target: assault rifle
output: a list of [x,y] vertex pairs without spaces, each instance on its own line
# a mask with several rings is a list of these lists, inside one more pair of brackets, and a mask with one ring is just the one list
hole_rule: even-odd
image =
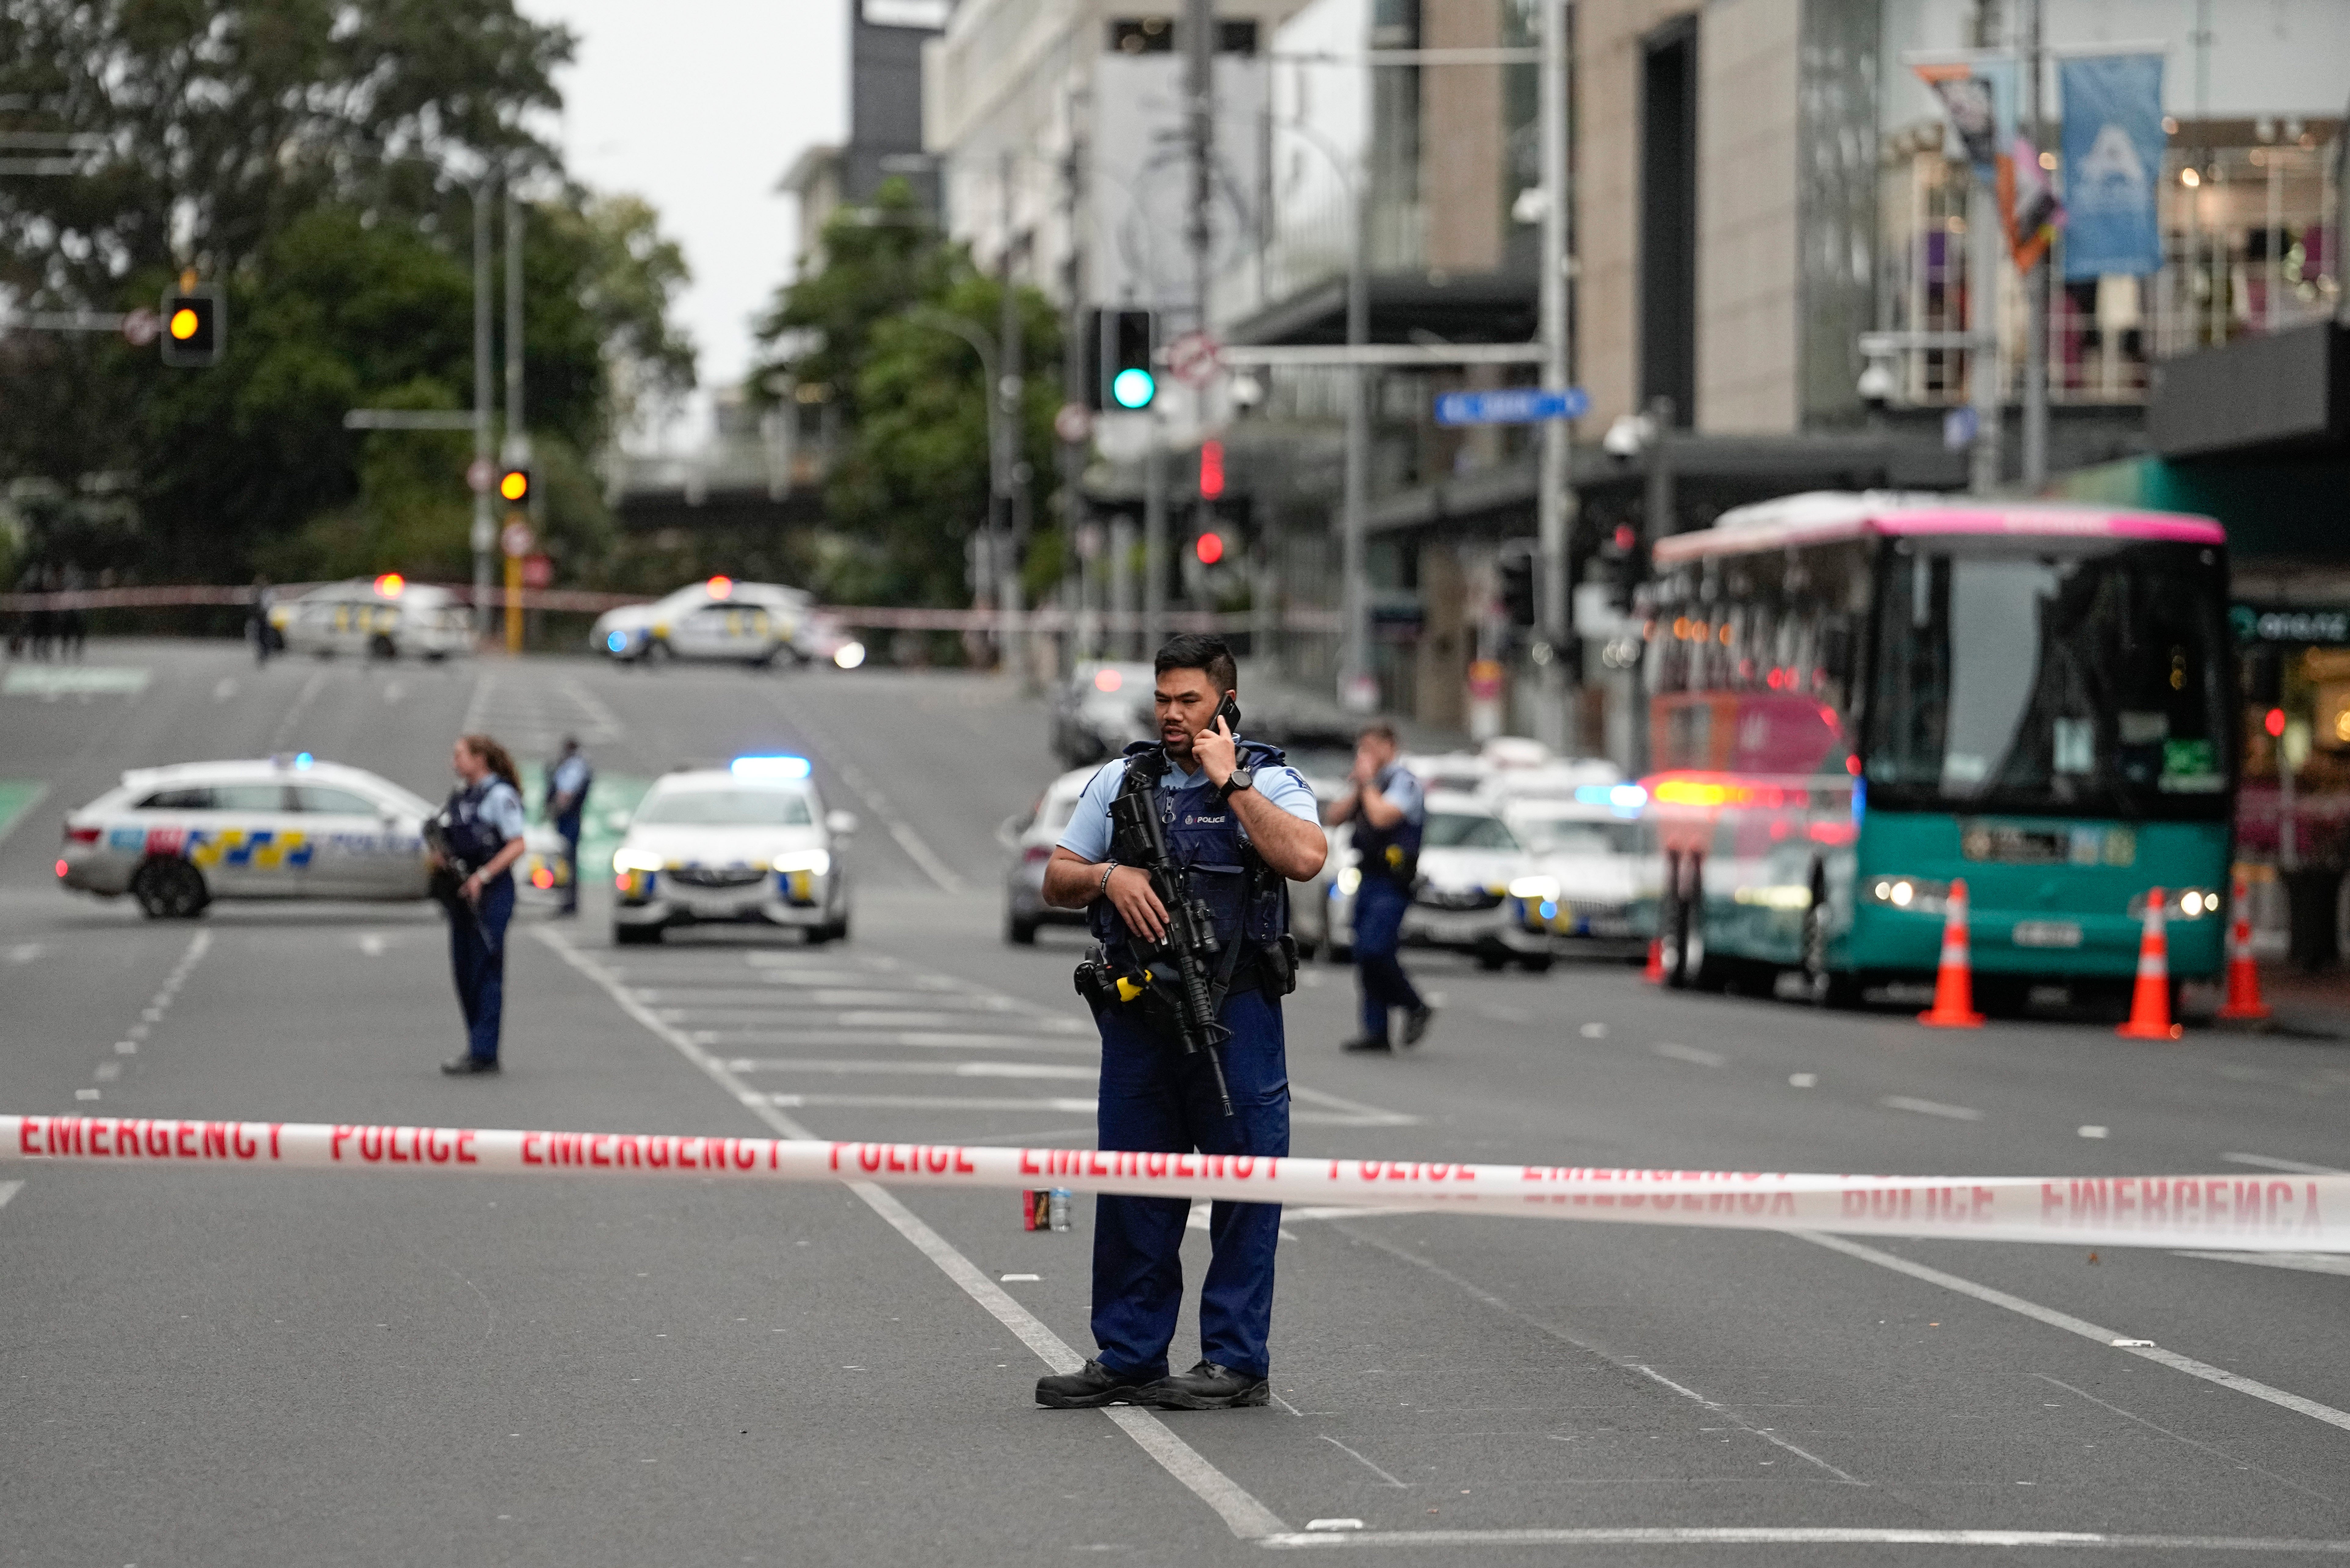
[[1144,870],[1167,915],[1165,935],[1154,943],[1134,935],[1134,947],[1150,971],[1171,970],[1175,1006],[1174,1043],[1184,1058],[1206,1054],[1222,1111],[1230,1118],[1233,1110],[1217,1047],[1231,1037],[1231,1031],[1217,1019],[1217,991],[1230,972],[1215,973],[1211,961],[1221,950],[1208,906],[1191,895],[1186,869],[1170,855],[1158,813],[1156,789],[1123,790],[1111,801],[1112,856],[1118,864]]

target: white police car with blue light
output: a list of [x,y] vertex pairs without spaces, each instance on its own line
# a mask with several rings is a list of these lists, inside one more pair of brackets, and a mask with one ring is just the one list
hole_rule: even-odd
[[668,929],[702,925],[738,925],[797,929],[814,945],[847,936],[851,911],[845,849],[858,825],[852,813],[826,810],[806,758],[791,755],[739,756],[726,768],[675,771],[658,780],[633,814],[624,840],[613,853],[615,942],[622,944],[659,941]]
[[214,898],[414,900],[427,896],[429,869],[421,826],[435,807],[395,784],[364,770],[316,760],[307,753],[268,759],[202,762],[126,772],[119,784],[68,816],[56,875],[60,887],[111,898],[130,894],[151,918],[192,918]]

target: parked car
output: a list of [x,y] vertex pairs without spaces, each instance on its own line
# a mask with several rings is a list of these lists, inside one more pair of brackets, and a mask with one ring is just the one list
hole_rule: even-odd
[[[741,582],[722,575],[686,586],[657,600],[607,611],[590,631],[591,645],[617,662],[654,665],[673,659],[737,662],[765,669],[780,658],[803,665],[821,657],[836,659],[851,644],[837,623],[816,615],[814,597],[801,589],[775,584]],[[861,646],[845,669],[862,661]]]
[[1028,810],[1005,820],[999,828],[999,840],[1013,853],[1005,881],[1004,940],[1015,945],[1034,945],[1039,927],[1045,925],[1085,926],[1087,912],[1050,907],[1044,902],[1042,890],[1045,867],[1059,838],[1067,826],[1080,794],[1100,768],[1098,763],[1067,771],[1053,780]]
[[413,654],[432,661],[474,651],[473,612],[442,587],[407,582],[396,573],[370,579],[360,578],[324,585],[271,607],[268,621],[286,652],[308,652],[323,658],[343,653],[386,659]]
[[1051,707],[1051,743],[1055,753],[1066,766],[1076,767],[1118,755],[1129,742],[1156,739],[1152,705],[1156,677],[1151,664],[1141,662],[1080,661],[1054,693]]

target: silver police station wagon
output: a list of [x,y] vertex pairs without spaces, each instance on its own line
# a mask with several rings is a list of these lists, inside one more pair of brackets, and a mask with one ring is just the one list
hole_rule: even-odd
[[60,886],[109,898],[130,894],[150,918],[193,918],[213,898],[416,900],[427,895],[428,866],[421,826],[436,808],[401,787],[365,770],[317,761],[305,753],[265,760],[194,763],[127,772],[120,785],[68,815],[56,873]]

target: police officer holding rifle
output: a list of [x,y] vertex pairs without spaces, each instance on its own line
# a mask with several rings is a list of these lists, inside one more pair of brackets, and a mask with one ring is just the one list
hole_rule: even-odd
[[[1320,869],[1327,849],[1312,791],[1274,748],[1240,740],[1235,661],[1222,639],[1184,635],[1169,639],[1155,657],[1158,743],[1138,742],[1089,782],[1045,870],[1044,898],[1059,908],[1087,908],[1098,946],[1076,972],[1102,1036],[1097,1142],[1104,1150],[1284,1157],[1289,1149],[1289,1097],[1280,1000],[1295,985],[1295,947],[1287,931],[1287,880],[1305,880]],[[1040,1379],[1037,1402],[1063,1409],[1123,1403],[1201,1410],[1265,1404],[1278,1205],[1215,1203],[1200,1312],[1202,1360],[1189,1372],[1170,1376],[1167,1358],[1181,1303],[1180,1250],[1190,1200],[1106,1195],[1097,1198],[1091,1322],[1099,1354],[1078,1372]]]

